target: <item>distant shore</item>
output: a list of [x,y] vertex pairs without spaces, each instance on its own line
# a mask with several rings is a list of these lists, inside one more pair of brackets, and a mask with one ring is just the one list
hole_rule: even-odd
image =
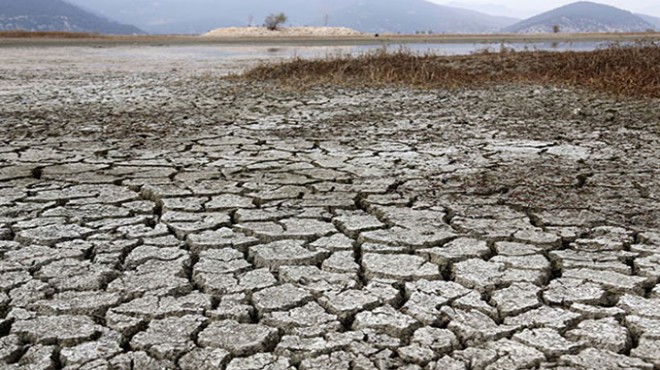
[[305,45],[319,46],[332,45],[372,45],[405,44],[475,44],[502,43],[577,42],[626,42],[643,41],[660,42],[660,32],[632,33],[532,34],[480,34],[468,35],[446,34],[424,35],[404,35],[384,34],[380,35],[368,34],[353,36],[292,36],[288,35],[279,37],[221,37],[190,35],[153,35],[117,36],[88,34],[71,37],[64,35],[44,35],[33,37],[12,37],[0,31],[0,47],[47,46],[93,46],[104,47],[134,45],[139,46],[213,45]]

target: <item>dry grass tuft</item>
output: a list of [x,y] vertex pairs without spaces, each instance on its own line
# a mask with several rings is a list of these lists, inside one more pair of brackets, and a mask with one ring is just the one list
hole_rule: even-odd
[[104,37],[103,35],[91,33],[73,32],[49,31],[35,31],[15,30],[10,31],[0,31],[0,38],[47,38],[70,39],[100,38]]
[[473,87],[501,83],[519,83],[552,84],[585,88],[620,95],[660,98],[660,45],[651,43],[632,46],[613,45],[607,48],[589,52],[551,52],[533,51],[515,52],[505,49],[498,53],[486,51],[467,56],[455,56],[419,55],[405,51],[390,53],[383,51],[356,56],[333,57],[317,60],[294,59],[280,64],[269,64],[258,66],[245,73],[240,77],[251,80],[267,80],[276,81],[287,87],[300,88],[330,84],[346,86],[405,86],[421,88],[446,88]]

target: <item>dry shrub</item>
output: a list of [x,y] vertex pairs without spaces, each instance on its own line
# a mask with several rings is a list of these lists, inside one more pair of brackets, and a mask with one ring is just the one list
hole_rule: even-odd
[[389,52],[381,51],[355,56],[330,57],[318,60],[307,60],[298,58],[282,63],[257,66],[243,74],[242,78],[253,80],[275,80],[288,87],[304,88],[317,85],[334,84],[345,86],[383,86],[392,85],[422,88],[449,88],[482,86],[490,84],[516,82],[581,87],[615,94],[656,98],[660,97],[660,45],[650,43],[631,46],[614,45],[607,48],[588,52],[557,52],[531,51],[515,52],[505,49],[498,53],[483,51],[469,56],[441,56],[429,54],[416,54],[406,51]]
[[12,31],[0,31],[0,38],[50,38],[71,39],[94,38],[101,38],[105,36],[97,34],[91,33],[73,32],[51,31],[34,31],[14,30]]

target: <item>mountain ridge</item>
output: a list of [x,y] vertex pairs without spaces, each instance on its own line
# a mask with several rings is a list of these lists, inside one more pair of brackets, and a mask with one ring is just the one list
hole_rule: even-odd
[[508,17],[490,15],[466,8],[439,4],[424,0],[280,0],[276,3],[259,0],[188,0],[185,7],[181,7],[181,0],[114,0],[110,2],[106,0],[0,0],[0,30],[68,31],[113,34],[140,34],[145,32],[136,27],[111,21],[107,17],[120,20],[125,23],[136,24],[151,33],[178,34],[202,34],[212,29],[227,27],[258,26],[268,14],[283,12],[290,18],[285,26],[329,26],[346,27],[369,33],[441,33],[484,34],[500,32],[511,33],[530,33],[553,32],[556,25],[563,33],[582,32],[643,32],[653,29],[660,30],[660,18],[642,14],[635,14],[618,8],[589,1],[581,1],[560,7],[524,20]]
[[56,31],[113,34],[144,34],[142,30],[134,26],[118,23],[86,11],[75,5],[62,0],[0,0],[0,30],[6,31],[13,30],[38,31]]
[[635,13],[635,15],[641,18],[652,25],[656,27],[657,30],[660,30],[660,17],[657,17],[646,14]]
[[[333,17],[343,19],[338,25],[355,29],[365,32],[382,33],[413,33],[417,32],[442,33],[463,33],[468,34],[491,33],[507,25],[516,22],[515,18],[492,16],[466,9],[439,5],[421,0],[391,0],[386,4],[378,0],[361,0],[335,13]],[[390,18],[395,14],[397,18]]]
[[[489,33],[514,23],[520,19],[489,15],[470,10],[440,5],[423,0],[394,0],[387,3],[377,0],[284,0],[274,3],[261,0],[243,0],[239,2],[228,0],[213,1],[209,0],[189,0],[185,9],[177,8],[175,0],[160,0],[157,7],[154,2],[147,0],[116,0],[111,4],[104,0],[72,0],[75,4],[80,4],[116,19],[139,26],[147,31],[155,33],[204,33],[214,28],[254,25],[260,25],[268,14],[283,12],[289,17],[288,25],[299,26],[340,26],[354,28],[364,32],[383,33],[413,33],[420,31],[459,33]],[[422,16],[416,19],[410,16],[411,12]]]
[[638,16],[628,11],[607,5],[586,1],[580,1],[548,11],[527,19],[505,28],[501,31],[508,33],[551,33],[555,31],[553,27],[558,27],[558,31],[565,33],[575,33],[624,32],[645,32],[656,27]]

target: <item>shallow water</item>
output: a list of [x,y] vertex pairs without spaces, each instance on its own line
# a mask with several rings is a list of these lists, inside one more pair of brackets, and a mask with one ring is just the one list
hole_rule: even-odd
[[236,59],[267,59],[271,58],[284,59],[296,57],[309,58],[317,58],[341,55],[357,55],[367,52],[382,50],[392,51],[403,50],[419,53],[430,53],[440,55],[466,55],[485,50],[498,52],[504,48],[519,51],[527,50],[568,51],[588,51],[608,46],[607,42],[584,42],[580,43],[486,43],[464,44],[403,44],[375,45],[340,46],[307,46],[303,45],[287,46],[265,46],[257,45],[241,46],[207,45],[185,46],[160,46],[155,54],[153,48],[123,48],[118,55],[128,58],[158,58],[167,53],[172,59],[189,58],[201,60],[219,58]]
[[430,53],[440,55],[466,55],[487,49],[493,52],[499,52],[503,48],[521,51],[526,50],[583,51],[606,47],[609,43],[595,42],[582,43],[517,43],[505,44],[493,43],[463,44],[407,44],[339,46],[290,45],[284,46],[242,45],[184,45],[162,46],[71,46],[40,48],[6,48],[0,55],[0,72],[25,71],[26,65],[34,72],[47,73],[55,66],[68,66],[65,70],[70,74],[105,72],[142,72],[165,73],[184,75],[223,75],[240,72],[247,68],[261,63],[282,61],[297,57],[304,58],[322,58],[335,56],[358,55],[383,49],[390,51],[406,50],[415,53]]

